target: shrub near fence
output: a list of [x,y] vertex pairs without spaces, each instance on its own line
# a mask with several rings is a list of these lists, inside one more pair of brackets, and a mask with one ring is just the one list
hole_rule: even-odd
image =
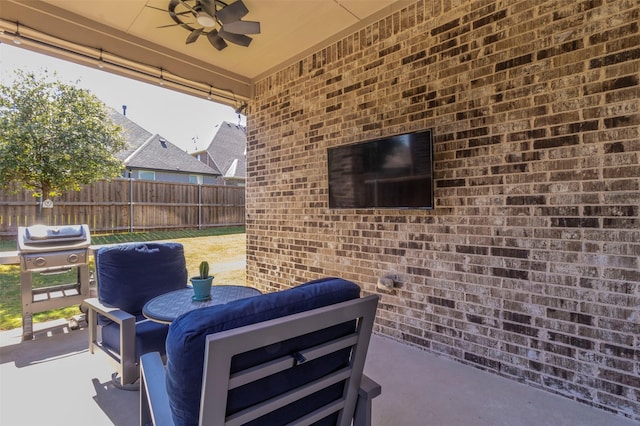
[[[93,233],[126,232],[175,229],[198,229],[217,226],[241,226],[245,224],[245,187],[188,184],[126,179],[116,179],[111,181],[101,181],[85,186],[79,191],[71,191],[53,199],[54,207],[50,209],[43,209],[43,223],[50,225],[88,224]],[[28,226],[36,223],[39,205],[38,199],[29,191],[22,191],[17,194],[11,194],[0,190],[0,237],[15,238],[18,226]]]

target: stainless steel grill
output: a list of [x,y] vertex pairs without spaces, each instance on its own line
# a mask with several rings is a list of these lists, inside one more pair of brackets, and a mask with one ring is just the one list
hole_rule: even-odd
[[[87,264],[90,241],[90,233],[87,225],[58,226],[35,225],[28,227],[19,227],[17,243],[21,266],[20,277],[22,305],[23,340],[30,340],[33,336],[32,314],[82,303],[85,298],[89,297],[89,273]],[[72,283],[54,285],[49,287],[33,288],[33,274],[49,275],[67,273],[75,269],[77,272],[76,281]]]

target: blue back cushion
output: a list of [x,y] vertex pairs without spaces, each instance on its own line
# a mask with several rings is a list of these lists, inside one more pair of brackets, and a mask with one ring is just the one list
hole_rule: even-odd
[[171,291],[186,287],[188,279],[183,246],[178,243],[147,243],[120,244],[113,246],[100,248],[95,255],[99,300],[106,305],[119,308],[133,315],[141,314],[143,305],[152,298]]
[[[225,304],[192,311],[181,316],[172,323],[166,343],[167,357],[167,389],[175,425],[198,425],[206,336],[210,334],[293,314],[353,299],[360,297],[360,288],[354,283],[336,278],[326,278],[317,280],[286,290],[239,300]],[[263,399],[280,392],[283,386],[295,386],[297,380],[307,380],[310,374],[323,375],[344,365],[349,356],[348,352],[329,360],[323,359],[299,365],[293,375],[275,378],[273,382],[264,381],[248,389],[240,389],[236,394],[230,392],[227,413],[235,412],[252,403],[249,399],[254,397]],[[236,370],[265,361],[266,356],[272,359],[293,352],[297,342],[288,342],[276,352],[271,349],[253,351],[235,359],[231,370]],[[281,424],[287,416],[292,420],[310,407],[308,403],[288,408],[288,412],[277,413],[274,419],[262,419],[256,424],[265,425],[274,421]],[[349,323],[305,338],[320,342],[353,331],[353,324]],[[322,404],[324,399],[332,400],[333,396],[327,394],[314,397],[313,404]],[[342,387],[339,383],[334,393],[342,393]]]

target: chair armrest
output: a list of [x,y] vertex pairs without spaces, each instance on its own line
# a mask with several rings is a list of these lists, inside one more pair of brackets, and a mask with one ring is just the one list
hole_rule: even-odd
[[118,362],[119,368],[120,379],[123,386],[133,383],[138,378],[138,368],[135,357],[135,345],[136,317],[127,312],[117,308],[105,306],[96,298],[84,299],[83,305],[87,308],[87,319],[89,331],[89,350],[92,355],[95,351],[95,348],[99,346],[97,328],[97,313],[102,315],[118,324],[120,328],[120,350],[119,354],[115,354],[110,349],[102,348],[108,355]]
[[173,426],[173,418],[170,409],[168,395],[166,391],[165,382],[166,373],[161,356],[158,352],[153,352],[142,355],[140,359],[140,425]]
[[372,417],[372,400],[381,394],[381,385],[376,382],[367,376],[363,374],[361,380],[353,423],[354,426],[367,426],[371,425]]
[[91,354],[94,353],[98,338],[97,329],[97,314],[100,314],[119,324],[125,331],[128,341],[133,342],[135,335],[135,317],[132,315],[118,308],[110,307],[103,305],[98,298],[88,298],[83,301],[83,305],[87,310],[87,320],[89,332],[89,349]]
[[118,308],[109,307],[101,303],[98,298],[91,298],[83,300],[83,303],[88,309],[98,313],[119,324],[121,324],[128,319],[133,318],[135,322],[135,317],[129,313]]
[[371,400],[381,394],[381,385],[376,382],[364,374],[362,376],[359,392],[359,398],[363,398],[369,400]]

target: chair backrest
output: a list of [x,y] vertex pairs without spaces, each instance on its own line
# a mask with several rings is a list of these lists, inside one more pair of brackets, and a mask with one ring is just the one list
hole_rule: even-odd
[[95,253],[96,275],[98,286],[98,295],[100,302],[108,306],[117,307],[133,315],[140,315],[144,304],[152,298],[170,291],[186,287],[188,279],[183,244],[170,242],[162,243],[145,242],[141,243],[120,244],[101,248]]
[[355,283],[335,278],[314,281],[288,290],[258,296],[191,312],[180,317],[172,324],[167,341],[167,391],[175,424],[250,424],[261,425],[295,423],[326,425],[346,425],[351,423],[378,299],[376,295],[359,299],[360,289]]

